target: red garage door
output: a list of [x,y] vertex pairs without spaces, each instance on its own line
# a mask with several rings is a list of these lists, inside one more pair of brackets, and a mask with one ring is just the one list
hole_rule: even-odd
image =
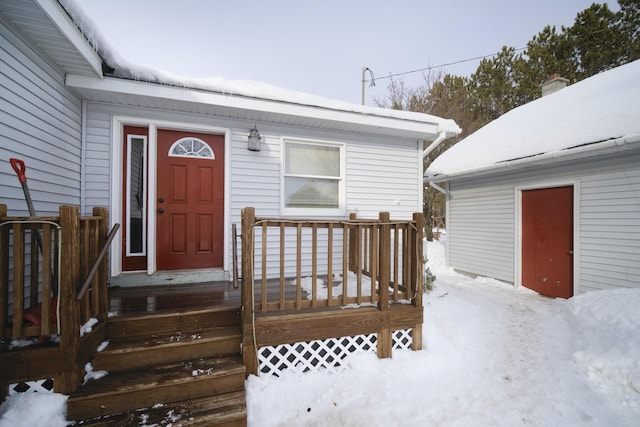
[[522,285],[546,296],[566,298],[573,296],[573,186],[522,191]]

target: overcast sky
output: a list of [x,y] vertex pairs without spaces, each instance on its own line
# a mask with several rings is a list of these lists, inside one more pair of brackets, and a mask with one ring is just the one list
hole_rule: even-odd
[[[102,34],[121,56],[130,62],[189,77],[218,77],[259,81],[281,87],[359,104],[361,100],[363,66],[371,69],[377,79],[375,88],[366,85],[366,103],[373,106],[373,99],[386,94],[390,75],[458,61],[498,52],[503,46],[522,47],[546,25],[571,26],[577,14],[594,2],[587,0],[316,0],[75,0],[98,26]],[[445,67],[445,72],[467,76],[476,70],[479,59]],[[409,87],[418,84],[423,78],[420,72],[400,76]],[[618,10],[616,1],[608,1],[611,10]]]

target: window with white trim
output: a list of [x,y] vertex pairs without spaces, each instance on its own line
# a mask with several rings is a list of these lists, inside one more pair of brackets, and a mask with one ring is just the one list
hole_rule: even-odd
[[287,214],[340,215],[344,213],[344,177],[345,173],[344,160],[344,144],[339,144],[300,140],[284,139],[283,144],[283,213]]

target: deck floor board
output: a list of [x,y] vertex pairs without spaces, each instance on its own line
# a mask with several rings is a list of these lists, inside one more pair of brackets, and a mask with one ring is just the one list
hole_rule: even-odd
[[[109,310],[110,316],[140,315],[149,314],[171,313],[219,307],[239,307],[241,303],[241,295],[240,288],[234,289],[231,282],[210,282],[174,285],[161,285],[130,287],[109,287]],[[267,282],[267,301],[272,302],[279,301],[279,279]],[[289,301],[296,299],[296,286],[289,285],[287,280],[285,299]],[[255,302],[259,303],[262,298],[262,287],[256,282]],[[306,300],[308,294],[303,290],[301,299]]]

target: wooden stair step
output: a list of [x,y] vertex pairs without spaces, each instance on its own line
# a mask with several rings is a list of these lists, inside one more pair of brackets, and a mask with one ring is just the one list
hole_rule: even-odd
[[148,408],[160,403],[164,404],[244,390],[245,370],[240,356],[201,359],[112,373],[98,380],[93,380],[82,386],[79,391],[71,395],[67,402],[67,416],[69,420],[80,420],[120,413],[141,408]]
[[152,407],[88,420],[80,421],[77,425],[89,427],[99,427],[116,426],[124,427],[146,425],[178,425],[186,427],[207,426],[242,427],[247,425],[247,412],[244,392],[235,392],[220,395],[188,400],[169,404],[156,405]]
[[147,366],[157,365],[199,358],[240,354],[241,336],[240,326],[225,326],[192,332],[161,333],[145,337],[132,337],[111,339],[108,346],[102,351],[93,354],[92,365],[95,370],[118,371]]
[[151,331],[157,334],[184,331],[190,331],[195,332],[216,327],[236,325],[240,325],[240,307],[232,307],[223,306],[219,307],[212,307],[205,309],[180,312],[146,314],[140,315],[127,315],[110,317],[107,323],[107,334],[109,338],[145,336]]

